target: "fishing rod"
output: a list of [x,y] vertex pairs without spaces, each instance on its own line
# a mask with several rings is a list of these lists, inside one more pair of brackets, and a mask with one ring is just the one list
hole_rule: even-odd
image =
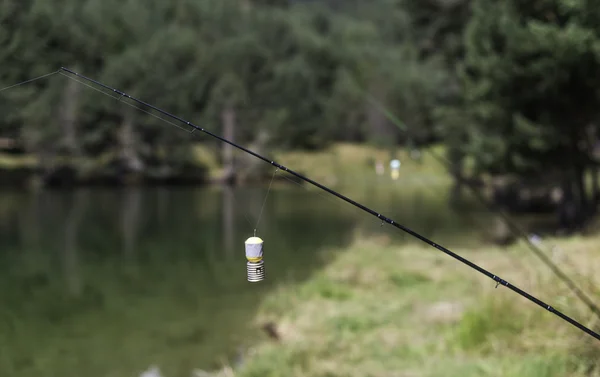
[[496,282],[496,288],[500,285],[504,286],[516,293],[550,312],[584,332],[600,341],[600,335],[596,332],[523,290],[465,258],[440,245],[405,226],[317,182],[294,171],[274,161],[233,142],[215,134],[184,119],[134,97],[122,91],[109,86],[103,83],[75,72],[67,68],[61,67],[60,71],[66,73],[65,76],[71,75],[113,92],[121,98],[126,98],[152,109],[168,117],[178,121],[194,129],[190,132],[199,131],[232,146],[300,179],[329,193],[356,207],[386,223],[395,227],[429,245],[484,275]]
[[[559,279],[563,281],[579,300],[583,302],[596,317],[600,319],[600,308],[593,302],[591,298],[584,293],[570,277],[557,265],[535,244],[531,240],[526,232],[517,225],[506,213],[486,199],[478,189],[468,182],[455,174],[452,170],[449,161],[433,151],[428,149],[429,154],[453,176],[468,187],[479,202],[486,207],[489,212],[497,214],[508,227],[512,234],[524,240],[529,247],[529,250],[535,254]],[[407,134],[407,126],[386,107],[374,97],[368,93],[364,92],[368,100],[372,102],[383,113],[386,118],[399,129]]]

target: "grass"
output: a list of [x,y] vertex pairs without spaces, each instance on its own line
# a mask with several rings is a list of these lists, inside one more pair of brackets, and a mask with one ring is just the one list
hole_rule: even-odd
[[218,156],[219,151],[212,148],[207,147],[199,143],[192,147],[192,152],[193,158],[198,165],[202,166],[206,166],[208,170],[208,175],[210,179],[218,178],[222,173],[222,168],[219,163]]
[[31,168],[37,166],[38,162],[37,158],[28,155],[22,156],[16,156],[4,153],[0,153],[0,170],[6,170],[24,168]]
[[[308,281],[300,285],[283,285],[265,301],[256,320],[260,323],[268,320],[277,323],[282,337],[281,343],[264,342],[249,351],[241,368],[233,373],[229,368],[219,374],[242,377],[293,376],[434,376],[579,377],[600,375],[600,348],[594,340],[559,318],[505,288],[496,288],[493,282],[441,253],[418,244],[400,247],[394,245],[386,238],[364,240],[359,234],[353,247],[336,255],[334,261]],[[509,250],[492,248],[457,250],[459,253],[588,325],[591,316],[546,269],[536,264],[524,252],[523,245],[517,245]],[[600,267],[597,249],[600,237],[557,241],[562,248],[577,250],[575,266]],[[598,277],[586,275],[585,270],[578,268],[577,279],[597,286]]]

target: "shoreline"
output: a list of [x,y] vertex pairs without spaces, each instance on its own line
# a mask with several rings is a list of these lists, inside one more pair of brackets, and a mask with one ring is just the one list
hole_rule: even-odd
[[[264,175],[253,179],[245,179],[238,181],[228,179],[213,175],[185,176],[177,176],[161,178],[137,175],[109,176],[99,176],[81,179],[69,177],[61,180],[51,177],[44,182],[40,175],[32,172],[15,172],[8,169],[0,169],[0,185],[2,189],[15,190],[26,188],[67,189],[92,188],[96,187],[117,189],[131,187],[145,188],[150,187],[203,187],[226,186],[238,187],[245,186],[257,186],[268,185],[271,180],[271,176]],[[283,182],[289,184],[297,183],[303,186],[304,182],[292,176],[274,176],[273,182]]]
[[[242,366],[213,372],[213,376],[293,375],[298,376],[328,375],[369,376],[393,374],[423,376],[504,376],[508,377],[559,376],[584,377],[581,371],[593,366],[598,347],[569,324],[530,303],[522,303],[517,295],[506,289],[498,289],[479,274],[457,267],[457,262],[418,243],[402,246],[394,245],[388,235],[374,239],[357,237],[357,241],[341,253],[321,271],[304,283],[283,285],[268,297],[255,319],[256,323],[273,322],[277,324],[281,338],[277,343],[266,339],[252,346]],[[486,265],[510,281],[544,299],[574,317],[586,318],[586,308],[567,293],[567,287],[550,283],[554,279],[552,274],[541,266],[528,266],[515,269],[515,261],[525,265],[527,259],[516,245],[506,249],[483,245],[475,249],[459,249],[458,253],[480,264]],[[577,249],[578,254],[570,256],[583,285],[592,284],[597,278],[585,273],[590,264],[597,264],[596,236],[546,240],[569,249]]]

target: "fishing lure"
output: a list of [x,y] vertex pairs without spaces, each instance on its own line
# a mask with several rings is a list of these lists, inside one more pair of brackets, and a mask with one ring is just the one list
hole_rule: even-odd
[[254,236],[249,238],[245,242],[245,249],[247,261],[247,278],[249,282],[259,282],[265,280],[265,275],[263,255],[263,247],[264,241],[258,237]]

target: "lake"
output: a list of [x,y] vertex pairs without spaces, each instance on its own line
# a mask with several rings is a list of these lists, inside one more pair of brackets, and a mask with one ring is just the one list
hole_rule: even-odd
[[[278,285],[300,283],[327,263],[324,251],[343,248],[351,243],[358,228],[367,233],[385,232],[398,244],[414,240],[391,226],[382,226],[376,218],[324,192],[291,184],[276,184],[265,198],[267,187],[221,187],[83,188],[75,190],[46,190],[36,194],[19,191],[2,191],[0,202],[0,375],[7,377],[80,377],[137,376],[150,365],[157,365],[168,377],[189,376],[193,368],[214,369],[234,359],[238,351],[266,337],[252,320],[264,297]],[[335,188],[377,211],[448,247],[476,244],[481,237],[482,214],[477,210],[451,209],[447,204],[446,185],[442,183],[393,181],[385,176],[358,184],[341,182]],[[266,281],[252,284],[246,281],[245,239],[251,236],[263,208],[256,234],[265,240]]]

